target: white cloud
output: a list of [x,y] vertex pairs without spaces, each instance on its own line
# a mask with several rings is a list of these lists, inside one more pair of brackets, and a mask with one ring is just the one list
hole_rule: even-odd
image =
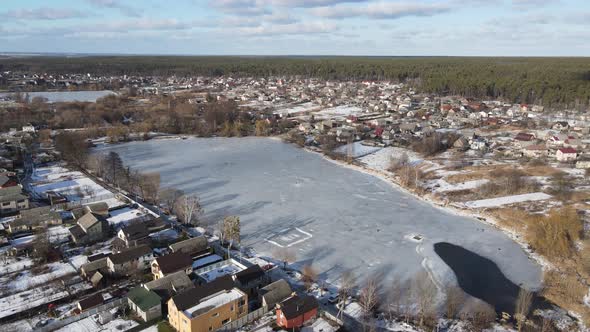
[[120,0],[86,0],[90,3],[98,7],[116,9],[125,15],[132,17],[137,17],[141,16],[142,9],[133,7],[125,4]]
[[60,20],[65,19],[80,18],[88,16],[81,11],[69,9],[49,8],[38,8],[36,9],[22,9],[4,12],[0,13],[0,17],[15,19],[32,20]]
[[256,36],[265,36],[288,35],[298,35],[321,34],[334,32],[338,30],[338,28],[335,24],[322,22],[303,22],[299,23],[279,25],[267,25],[255,27],[246,27],[237,29],[236,32],[243,35]]
[[370,3],[364,6],[348,6],[326,7],[315,8],[310,11],[313,15],[329,18],[348,18],[361,16],[378,19],[395,19],[410,16],[431,16],[447,12],[453,8],[449,5],[444,4],[422,3],[405,3],[379,2],[377,3]]

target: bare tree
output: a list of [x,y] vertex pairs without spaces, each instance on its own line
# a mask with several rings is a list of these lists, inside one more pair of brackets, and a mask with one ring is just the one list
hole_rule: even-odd
[[33,252],[33,256],[37,263],[44,263],[48,262],[50,257],[51,251],[51,241],[49,232],[46,226],[42,228],[38,229],[35,235],[34,239],[32,243]]
[[158,204],[160,189],[160,174],[156,172],[157,173],[139,173],[138,181],[138,185],[142,195],[143,199],[151,203],[156,205]]
[[461,312],[461,316],[462,320],[469,322],[472,326],[475,331],[481,331],[487,328],[489,328],[496,318],[496,314],[492,306],[482,301],[474,299],[470,299],[466,304]]
[[228,216],[223,219],[218,226],[218,230],[220,235],[221,242],[227,244],[227,253],[229,259],[230,255],[230,250],[235,242],[239,244],[240,240],[240,232],[241,234],[240,225],[240,221],[239,217],[235,216]]
[[343,315],[343,311],[347,305],[347,301],[348,297],[352,295],[353,290],[356,284],[356,280],[354,275],[352,271],[348,270],[344,271],[340,279],[340,286],[338,290],[339,310],[338,315],[341,319]]
[[273,254],[274,258],[275,258],[283,263],[283,270],[285,270],[287,266],[287,264],[295,262],[296,258],[296,253],[290,249],[285,247],[281,247],[274,250]]
[[378,284],[374,277],[368,277],[360,291],[359,301],[359,305],[360,305],[363,311],[363,315],[366,317],[371,315],[378,303],[378,298],[377,300],[378,294],[377,290]]
[[171,212],[175,212],[175,206],[177,202],[184,194],[182,190],[174,188],[165,188],[160,191],[159,197],[160,195],[160,200],[170,211]]
[[412,292],[417,302],[419,325],[423,327],[427,319],[432,317],[435,311],[434,303],[437,293],[437,288],[430,278],[427,272],[423,271],[419,271],[412,281]]
[[463,291],[458,287],[453,285],[449,285],[446,290],[446,298],[445,305],[446,317],[449,319],[454,319],[458,317],[461,305],[465,302],[465,297]]
[[314,283],[317,279],[317,272],[313,266],[309,265],[305,265],[302,270],[303,280],[305,288],[308,292],[311,289]]
[[533,293],[523,288],[521,288],[517,297],[515,305],[515,311],[514,316],[517,322],[517,328],[519,332],[522,331],[524,325],[526,321],[532,305],[533,297]]
[[184,195],[177,199],[175,206],[175,210],[179,217],[183,222],[187,224],[198,225],[199,221],[199,216],[203,213],[203,209],[201,205],[199,197],[195,195]]

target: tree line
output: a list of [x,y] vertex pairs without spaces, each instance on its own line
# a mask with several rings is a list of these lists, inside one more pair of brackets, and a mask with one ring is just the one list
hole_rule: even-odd
[[[482,57],[195,57],[151,56],[134,57],[130,56],[103,56],[74,58],[46,57],[8,59],[0,63],[0,71],[41,72],[56,74],[73,73],[105,75],[167,76],[172,75],[187,77],[198,75],[206,76],[289,77],[313,78],[335,80],[389,80],[411,83],[423,92],[458,95],[477,98],[498,98],[517,103],[529,103],[565,107],[583,107],[590,104],[590,58],[504,58]],[[6,88],[8,81],[0,82],[0,88]]]

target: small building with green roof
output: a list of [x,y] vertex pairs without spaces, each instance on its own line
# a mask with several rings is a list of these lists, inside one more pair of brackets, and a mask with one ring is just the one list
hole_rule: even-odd
[[139,286],[130,290],[127,295],[130,309],[133,311],[146,322],[162,317],[161,298],[154,292],[143,287]]

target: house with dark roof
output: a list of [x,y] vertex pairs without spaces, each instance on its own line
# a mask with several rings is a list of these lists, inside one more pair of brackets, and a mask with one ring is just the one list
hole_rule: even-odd
[[205,255],[210,253],[211,251],[207,238],[203,236],[196,237],[174,243],[169,246],[170,252],[174,253],[178,252],[182,252],[189,255],[193,258]]
[[129,291],[127,294],[129,308],[134,312],[145,322],[151,321],[158,318],[162,317],[162,309],[160,297],[156,293],[145,288],[140,286],[137,286]]
[[193,262],[191,256],[183,252],[176,252],[171,254],[170,254],[159,257],[153,260],[151,264],[151,270],[155,281],[156,280],[172,273],[180,271],[184,271],[188,276],[192,271],[192,264]]
[[265,307],[270,308],[274,308],[277,303],[279,303],[293,295],[293,291],[287,281],[283,279],[280,279],[260,289],[258,293],[259,299],[260,304]]
[[102,293],[98,293],[91,295],[83,299],[78,302],[77,307],[80,312],[82,312],[100,305],[104,304],[105,300],[105,299]]
[[130,247],[137,246],[141,244],[147,244],[149,241],[149,231],[145,223],[137,222],[138,223],[133,223],[120,229],[117,233],[117,239],[121,241],[126,247]]
[[130,275],[138,271],[144,271],[148,269],[150,263],[154,258],[152,250],[149,246],[145,245],[134,247],[123,250],[120,252],[112,255],[107,258],[107,263],[109,274],[117,276]]
[[209,283],[190,289],[171,298],[168,302],[168,316],[170,325],[178,331],[205,332],[214,331],[231,322],[248,314],[248,296],[243,292],[234,286],[232,278],[228,276],[224,276],[216,279]]
[[28,197],[23,194],[21,186],[10,186],[12,187],[0,188],[0,216],[11,215],[15,214],[21,210],[25,210],[29,208],[29,201]]
[[314,297],[305,295],[304,296],[294,295],[278,303],[276,309],[276,313],[277,325],[286,329],[296,329],[302,327],[305,323],[310,321],[317,316],[318,308],[318,302]]
[[8,223],[8,228],[10,233],[14,233],[26,231],[31,231],[38,228],[42,228],[51,225],[60,224],[62,220],[60,214],[54,211],[52,211],[50,206],[44,206],[35,208],[27,210],[22,210],[15,220]]
[[73,242],[79,245],[90,243],[102,240],[105,238],[108,233],[108,224],[104,216],[90,212],[87,213],[77,220],[77,224],[69,229]]
[[232,276],[236,285],[250,297],[255,296],[260,288],[266,285],[270,281],[263,269],[259,265],[255,264],[243,270],[238,272]]
[[144,284],[143,287],[147,289],[156,293],[161,299],[164,304],[173,296],[195,287],[194,283],[189,278],[184,271],[177,271],[179,272],[172,273],[165,276],[156,280],[154,280]]

